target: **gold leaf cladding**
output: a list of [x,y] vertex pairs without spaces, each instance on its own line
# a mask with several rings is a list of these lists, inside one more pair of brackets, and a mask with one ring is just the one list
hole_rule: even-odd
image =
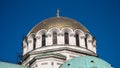
[[49,18],[44,20],[44,21],[41,22],[33,28],[30,32],[31,33],[35,33],[40,30],[42,29],[46,29],[47,30],[51,28],[56,27],[60,29],[63,29],[64,27],[68,27],[74,30],[76,29],[80,29],[84,32],[89,32],[83,25],[76,21],[72,19],[64,17],[58,17],[60,18],[56,17],[52,17],[54,18]]

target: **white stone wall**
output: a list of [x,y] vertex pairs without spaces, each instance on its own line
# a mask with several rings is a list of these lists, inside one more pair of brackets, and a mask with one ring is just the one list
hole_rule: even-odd
[[64,34],[63,33],[59,33],[57,39],[58,44],[64,44]]
[[[69,35],[69,45],[75,45],[76,47],[76,36],[75,38],[76,33],[79,34],[79,43],[80,45],[79,46],[84,48],[87,48],[92,51],[95,53],[96,53],[96,46],[95,48],[96,44],[96,43],[95,39],[93,43],[93,38],[91,34],[88,33],[86,34],[82,31],[79,29],[74,30],[74,31],[70,28],[65,28],[61,30],[57,28],[54,27],[54,28],[49,29],[48,31],[44,29],[43,29],[39,31],[35,34],[29,34],[31,35],[24,39],[27,39],[27,42],[23,41],[23,55],[32,50],[33,50],[34,45],[36,47],[34,48],[38,48],[42,47],[42,34],[45,34],[46,36],[46,46],[54,45],[53,44],[53,32],[56,32],[57,34],[57,44],[65,44],[64,39],[65,41],[64,37],[64,33],[67,32]],[[36,38],[36,42],[34,42],[34,38]],[[85,38],[87,38],[87,42],[85,42]],[[87,47],[85,45],[85,43],[87,43]],[[36,45],[35,45],[32,44],[36,43]],[[27,43],[29,44],[26,44]]]
[[[55,27],[53,28],[52,28],[48,30],[43,29],[38,31],[37,33],[33,33],[31,34],[23,40],[23,57],[25,57],[25,55],[29,53],[30,55],[30,56],[27,60],[23,60],[22,65],[26,65],[31,67],[32,68],[59,68],[60,64],[61,64],[66,61],[59,60],[55,58],[54,59],[52,58],[41,59],[34,61],[35,62],[31,64],[33,65],[29,65],[29,63],[33,58],[39,54],[43,53],[47,51],[49,52],[49,51],[53,50],[52,54],[53,53],[59,53],[65,56],[66,56],[66,60],[68,60],[75,57],[79,56],[83,56],[88,54],[94,55],[90,53],[96,53],[96,41],[90,33],[85,33],[79,29],[73,30],[71,28],[67,28],[67,27],[60,30],[60,29]],[[53,33],[56,32],[57,34],[57,44],[53,44]],[[65,40],[64,33],[67,32],[68,34],[69,40],[69,44],[65,44]],[[45,34],[46,36],[46,42],[45,42],[46,44],[43,48],[42,45],[42,35]],[[79,46],[76,46],[76,34],[80,35],[79,36]],[[66,50],[68,49],[61,51],[59,51],[62,48],[69,48],[72,50]],[[77,50],[79,52],[74,52]],[[54,51],[57,49],[58,51]],[[35,38],[36,40],[36,41],[34,40]],[[35,49],[33,48],[34,46],[35,48]],[[31,54],[34,53],[34,55]],[[85,40],[86,37],[86,42]],[[87,43],[87,47],[86,45]]]
[[46,58],[42,59],[38,59],[30,65],[30,68],[59,68],[62,63],[63,65],[64,61],[65,60],[54,58]]
[[27,42],[25,38],[23,41],[23,48],[22,46],[23,51],[23,55],[27,53],[28,49]]
[[57,51],[52,53],[59,53],[65,56],[66,56],[66,61],[79,56],[86,56],[83,54],[74,52],[66,50],[62,50],[64,51]]

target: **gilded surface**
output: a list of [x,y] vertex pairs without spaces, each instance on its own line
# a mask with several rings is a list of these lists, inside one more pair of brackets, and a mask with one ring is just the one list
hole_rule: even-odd
[[56,27],[60,29],[65,28],[63,27],[68,27],[74,30],[76,29],[80,29],[84,32],[89,32],[83,25],[76,21],[72,19],[64,17],[52,17],[54,18],[50,18],[46,19],[35,26],[30,32],[31,33],[35,33],[40,30],[42,29],[46,29],[47,30],[51,28]]

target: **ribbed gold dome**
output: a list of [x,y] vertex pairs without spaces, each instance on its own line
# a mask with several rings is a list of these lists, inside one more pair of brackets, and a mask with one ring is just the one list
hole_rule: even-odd
[[83,25],[76,21],[70,18],[62,17],[53,17],[51,18],[45,19],[45,20],[39,23],[34,27],[33,28],[30,32],[29,34],[34,33],[35,33],[40,30],[42,29],[46,29],[47,30],[51,28],[56,27],[60,29],[65,28],[63,27],[68,27],[74,30],[76,29],[80,29],[84,32],[89,32]]

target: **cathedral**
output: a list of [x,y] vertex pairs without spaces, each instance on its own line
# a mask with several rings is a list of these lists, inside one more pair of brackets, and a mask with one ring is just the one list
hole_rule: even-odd
[[90,33],[88,29],[79,22],[73,19],[67,17],[63,17],[59,15],[59,10],[58,10],[56,15],[58,16],[54,17],[51,17],[42,21],[32,28],[23,40],[22,49],[22,57],[21,64],[15,64],[3,62],[0,62],[0,68],[113,68],[112,65],[105,61],[101,59],[97,56],[96,49],[96,40],[94,36]]

